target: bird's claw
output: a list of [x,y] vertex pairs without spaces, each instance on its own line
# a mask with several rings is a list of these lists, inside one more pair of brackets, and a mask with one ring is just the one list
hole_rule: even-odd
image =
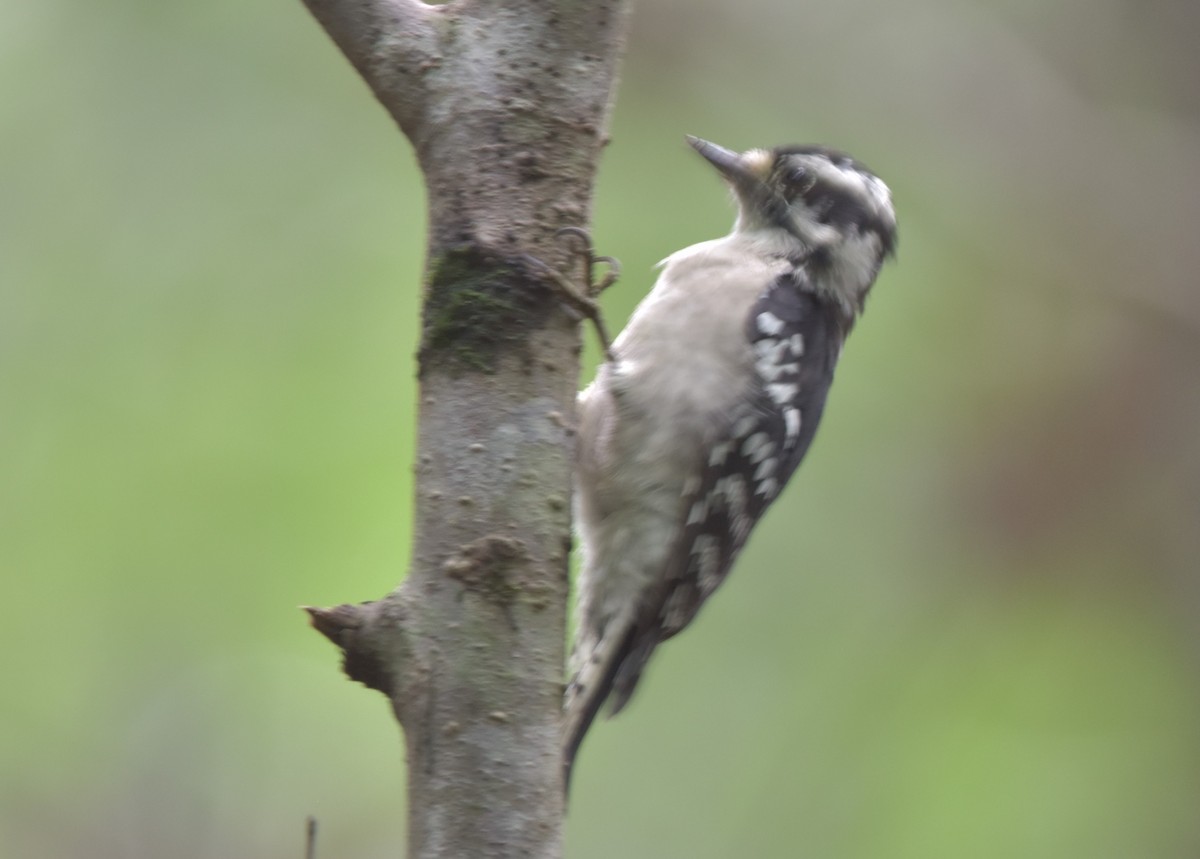
[[[576,239],[581,244],[578,253],[582,261],[584,289],[580,290],[567,276],[535,257],[527,256],[527,260],[548,277],[565,302],[581,316],[588,319],[595,329],[603,351],[608,361],[615,361],[603,315],[595,299],[601,292],[616,282],[620,274],[620,264],[614,257],[594,255],[590,234],[584,228],[568,226],[557,230],[556,236]],[[598,281],[595,277],[596,264],[603,264],[607,270]]]
[[[568,226],[556,230],[556,237],[564,237],[578,239],[580,246],[579,254],[584,265],[584,275],[588,296],[593,299],[619,279],[621,269],[619,261],[611,256],[595,254],[590,234],[582,227]],[[596,280],[594,268],[598,264],[606,265],[607,270],[602,278]]]

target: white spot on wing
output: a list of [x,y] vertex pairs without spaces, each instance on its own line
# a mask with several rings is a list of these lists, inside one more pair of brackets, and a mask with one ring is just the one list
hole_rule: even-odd
[[743,416],[735,423],[732,434],[733,439],[740,439],[750,434],[758,425],[759,421],[757,416],[751,413]]
[[701,522],[707,517],[708,508],[706,500],[701,499],[693,503],[686,522],[687,526]]
[[769,361],[765,359],[760,359],[756,364],[756,369],[765,382],[773,382],[781,375],[785,373],[796,374],[799,372],[799,364],[794,362],[788,363],[782,363],[775,361]]
[[750,458],[756,462],[762,459],[763,454],[756,455],[761,449],[770,443],[768,435],[764,432],[758,432],[747,438],[742,446],[741,451],[742,455]]
[[774,497],[778,490],[778,483],[774,477],[770,477],[758,484],[755,494],[764,496],[769,501]]
[[732,529],[736,538],[740,542],[744,540],[749,532],[753,521],[745,513],[747,496],[745,480],[739,476],[730,476],[726,481],[725,494],[730,515]]
[[801,422],[801,414],[798,409],[791,407],[786,407],[783,412],[785,423],[787,444],[789,447],[795,444],[800,430]]
[[688,589],[684,587],[676,587],[668,597],[662,608],[660,615],[664,626],[670,628],[680,627],[686,623],[688,604]]
[[732,446],[731,442],[723,442],[714,446],[710,454],[708,461],[709,466],[718,466],[723,464],[731,450]]
[[789,341],[785,340],[764,339],[755,341],[754,347],[758,356],[759,362],[780,363],[783,359],[783,351],[789,347]]
[[705,597],[712,593],[720,582],[718,566],[718,548],[716,538],[710,535],[699,535],[692,545],[691,554],[697,558],[698,566],[698,584],[701,592]]
[[774,383],[767,386],[768,392],[776,403],[782,404],[787,403],[793,400],[798,392],[798,385],[790,383]]
[[764,333],[772,336],[778,334],[785,326],[785,322],[773,313],[769,311],[765,311],[758,314],[756,321],[758,329]]
[[760,482],[774,471],[778,463],[776,458],[772,457],[764,460],[759,464],[754,476],[754,480]]

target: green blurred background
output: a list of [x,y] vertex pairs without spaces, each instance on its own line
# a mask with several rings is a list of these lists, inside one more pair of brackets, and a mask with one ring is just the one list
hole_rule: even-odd
[[[616,325],[652,283],[652,264],[675,248],[725,232],[732,217],[725,190],[681,140],[691,132],[735,148],[813,140],[850,149],[893,187],[901,220],[900,262],[886,270],[844,357],[823,429],[798,479],[762,524],[732,578],[690,631],[663,648],[627,715],[595,728],[579,760],[568,833],[571,857],[1054,857],[1194,859],[1200,852],[1200,248],[1200,6],[1166,2],[814,3],[647,0],[639,6],[599,192],[594,231],[601,251],[621,256],[627,276],[605,299]],[[7,617],[0,627],[0,857],[300,857],[304,815],[319,816],[322,858],[398,856],[403,836],[403,749],[385,700],[341,678],[334,649],[309,629],[296,606],[377,598],[402,576],[409,546],[415,342],[425,203],[409,148],[299,2],[49,3],[0,6],[0,566]]]

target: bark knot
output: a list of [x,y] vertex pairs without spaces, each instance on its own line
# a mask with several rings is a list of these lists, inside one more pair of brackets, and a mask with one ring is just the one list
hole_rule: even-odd
[[343,655],[343,670],[349,678],[392,698],[394,685],[392,670],[394,665],[379,651],[376,626],[380,612],[381,602],[367,602],[355,605],[345,604],[327,609],[304,607],[314,628],[339,647]]
[[499,606],[506,607],[512,603],[521,589],[512,573],[529,557],[525,543],[518,539],[496,535],[488,535],[462,547],[460,551],[443,563],[443,572],[449,577],[458,581],[468,590]]

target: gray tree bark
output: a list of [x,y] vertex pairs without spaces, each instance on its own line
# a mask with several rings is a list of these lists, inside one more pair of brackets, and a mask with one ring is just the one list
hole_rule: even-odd
[[628,0],[457,0],[437,7],[414,0],[305,0],[306,5],[410,139],[426,179],[429,217],[421,348],[415,543],[409,574],[398,588],[377,602],[310,610],[313,625],[342,648],[346,673],[389,696],[407,743],[409,856],[413,857],[556,857],[562,854],[563,795],[560,729],[570,524],[571,418],[579,370],[580,330],[537,270],[522,262],[527,253],[565,271],[580,270],[556,230],[589,223],[595,171],[605,136],[628,16]]

